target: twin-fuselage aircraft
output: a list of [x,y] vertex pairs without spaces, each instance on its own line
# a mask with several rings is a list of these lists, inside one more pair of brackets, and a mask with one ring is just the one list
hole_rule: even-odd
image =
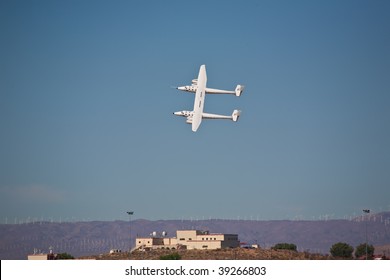
[[174,112],[173,114],[178,116],[182,116],[187,118],[186,122],[192,125],[192,131],[196,132],[200,125],[203,119],[229,119],[235,122],[237,121],[240,115],[241,111],[237,110],[233,111],[232,116],[224,115],[212,114],[203,112],[206,94],[233,94],[239,97],[245,87],[241,85],[237,85],[236,89],[232,91],[208,88],[206,87],[207,79],[206,69],[205,65],[201,65],[197,79],[192,80],[192,86],[185,86],[177,87],[177,89],[184,91],[191,92],[195,93],[195,98],[193,111],[182,111]]

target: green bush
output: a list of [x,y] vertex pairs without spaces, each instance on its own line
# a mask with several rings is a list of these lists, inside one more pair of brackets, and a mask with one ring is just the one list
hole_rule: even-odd
[[65,252],[63,253],[61,253],[57,254],[57,259],[73,259],[75,258],[71,255]]
[[160,260],[180,260],[181,258],[181,256],[177,253],[173,253],[171,254],[160,256]]
[[270,249],[279,249],[288,250],[297,251],[297,246],[295,244],[283,243],[279,243],[277,244]]
[[333,244],[330,250],[331,255],[336,258],[348,259],[352,259],[352,254],[354,250],[354,249],[350,244],[340,242],[338,243]]
[[[365,243],[358,245],[355,250],[355,258],[359,258],[364,257],[366,256],[366,243]],[[368,244],[367,246],[367,258],[369,259],[373,259],[373,257],[375,249],[373,245]]]

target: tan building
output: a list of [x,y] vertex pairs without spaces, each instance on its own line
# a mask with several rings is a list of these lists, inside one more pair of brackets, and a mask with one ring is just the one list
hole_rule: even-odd
[[47,260],[49,259],[48,254],[31,254],[33,255],[28,255],[27,258],[29,260]]
[[180,248],[193,249],[209,249],[232,248],[239,247],[239,242],[237,234],[226,234],[214,233],[210,234],[208,231],[190,230],[178,230],[175,237],[170,238],[166,237],[155,237],[157,236],[142,238],[136,238],[136,248],[153,249],[165,248],[174,249]]
[[56,255],[52,253],[48,254],[39,253],[35,253],[35,254],[28,255],[27,258],[29,260],[54,260],[56,259]]
[[158,237],[137,237],[136,240],[136,248],[159,249],[176,249],[177,247],[177,242],[176,238]]

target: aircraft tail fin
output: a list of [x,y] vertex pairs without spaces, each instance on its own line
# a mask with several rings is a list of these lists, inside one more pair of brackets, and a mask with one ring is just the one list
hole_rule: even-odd
[[237,85],[236,89],[235,90],[235,94],[237,97],[241,96],[242,93],[245,87],[246,86],[241,85]]
[[241,111],[239,110],[234,110],[232,114],[232,120],[235,122],[237,122],[239,117],[240,117]]

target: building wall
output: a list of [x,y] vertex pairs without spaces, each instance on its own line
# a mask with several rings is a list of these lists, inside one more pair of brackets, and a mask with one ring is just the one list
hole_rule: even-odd
[[177,237],[178,243],[183,243],[181,242],[186,241],[197,240],[197,235],[202,233],[200,232],[202,231],[192,230],[178,230],[177,233]]
[[181,244],[187,246],[187,249],[211,249],[228,248],[232,248],[239,247],[238,235],[234,234],[211,234],[207,231],[191,230],[177,230],[177,240],[178,244]]
[[221,245],[221,248],[234,248],[239,247],[240,243],[239,245],[238,235],[236,234],[225,234],[224,237],[224,239]]
[[141,238],[137,237],[136,240],[136,248],[144,246],[152,246],[153,243],[152,238]]
[[46,254],[36,254],[32,255],[28,255],[28,260],[48,260],[48,255]]
[[177,244],[177,238],[164,238],[163,241],[163,245],[168,246],[176,246]]
[[163,240],[162,238],[150,237],[146,237],[144,238],[136,238],[136,247],[140,247],[143,246],[147,247],[151,247],[155,245],[161,245],[163,244]]
[[137,237],[136,240],[136,248],[142,247],[147,248],[157,249],[158,248],[164,248],[168,247],[171,248],[176,247],[177,243],[175,238],[150,237],[142,238]]
[[201,234],[203,235],[198,235],[197,238],[198,241],[223,241],[225,237],[225,235],[223,234]]
[[221,248],[221,241],[189,241],[185,244],[187,248],[187,249],[191,250],[192,249],[202,250],[219,249]]

